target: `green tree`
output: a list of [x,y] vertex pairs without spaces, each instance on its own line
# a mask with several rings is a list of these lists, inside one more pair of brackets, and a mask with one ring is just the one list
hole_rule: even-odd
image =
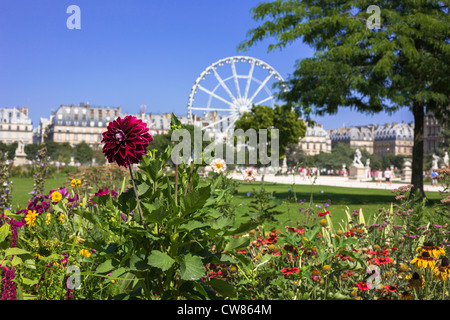
[[2,142],[0,142],[0,150],[2,153],[2,154],[6,155],[6,159],[11,161],[14,160],[16,151],[19,143],[15,142],[8,144],[6,144]]
[[449,126],[443,127],[439,134],[439,136],[441,139],[439,143],[439,148],[441,149],[445,152],[449,152],[450,154],[450,124]]
[[[235,129],[241,129],[244,131],[251,129],[257,130],[266,129],[268,130],[268,141],[270,144],[271,137],[271,133],[270,129],[274,128],[279,130],[279,152],[280,156],[284,156],[286,153],[286,148],[291,144],[298,144],[300,138],[305,136],[306,130],[306,125],[303,120],[299,119],[298,115],[291,107],[286,105],[282,106],[275,105],[274,109],[268,106],[253,106],[250,112],[243,114],[241,118],[236,121],[235,125]],[[268,152],[270,152],[270,148],[268,148]]]
[[291,144],[287,146],[286,159],[287,157],[287,165],[291,167],[293,167],[297,165],[297,164],[305,166],[304,165],[307,157],[306,153],[302,150],[301,146],[297,143],[298,144]]
[[24,151],[26,155],[26,159],[32,161],[36,159],[36,155],[38,154],[38,150],[40,149],[40,145],[36,143],[31,143],[33,144],[29,144],[25,145],[24,150]]
[[373,22],[373,12],[367,10],[371,3],[364,0],[343,1],[317,0],[294,1],[290,0],[278,0],[271,2],[263,3],[252,9],[254,19],[262,22],[259,26],[249,31],[249,39],[241,43],[238,48],[244,50],[260,41],[268,39],[273,41],[269,46],[268,50],[281,49],[299,39],[316,50],[313,56],[298,63],[292,76],[288,79],[289,91],[279,93],[280,97],[303,112],[308,116],[313,113],[317,115],[336,114],[339,107],[348,107],[363,113],[372,114],[384,111],[391,113],[403,107],[409,108],[413,113],[415,123],[412,174],[412,180],[415,190],[419,190],[420,196],[424,196],[422,175],[423,159],[424,113],[429,111],[443,124],[448,124],[450,119],[448,115],[450,79],[450,23],[448,1],[432,0],[428,1],[382,0],[375,2],[380,11],[380,25],[374,28],[367,22]]
[[172,144],[171,139],[171,135],[169,134],[159,134],[153,136],[153,140],[149,145],[147,148],[147,151],[151,151],[156,150],[156,154],[157,156],[161,154],[165,151],[168,146]]
[[75,162],[78,162],[82,164],[89,164],[92,162],[93,156],[93,151],[91,147],[85,142],[83,141],[75,146],[74,151],[74,158]]
[[62,162],[69,163],[73,155],[74,151],[70,143],[66,142],[65,142],[57,144],[59,145],[57,149],[54,153],[54,157],[56,161]]
[[104,154],[100,148],[100,150],[96,149],[98,150],[93,150],[93,158],[95,161],[96,165],[104,165],[106,162],[106,158]]
[[46,147],[47,151],[47,154],[53,162],[57,160],[57,152],[59,145],[58,143],[51,140],[46,140],[44,143]]

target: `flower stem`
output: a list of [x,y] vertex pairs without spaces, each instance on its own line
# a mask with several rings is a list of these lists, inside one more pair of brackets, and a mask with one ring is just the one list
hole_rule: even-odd
[[194,166],[194,162],[192,162],[190,170],[190,172],[188,180],[185,191],[184,195],[186,196],[189,188],[192,176]]
[[175,167],[175,205],[178,205],[178,164],[176,164]]
[[142,209],[141,207],[139,198],[136,186],[135,185],[133,172],[131,166],[129,166],[130,176],[131,174],[131,179],[133,186],[137,203],[137,205],[142,223],[145,230],[146,230],[146,226],[143,215]]

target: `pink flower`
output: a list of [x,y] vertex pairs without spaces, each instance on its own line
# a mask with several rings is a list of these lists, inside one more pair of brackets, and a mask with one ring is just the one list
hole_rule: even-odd
[[95,197],[98,196],[108,195],[109,193],[109,192],[108,188],[104,188],[106,189],[99,189],[97,193],[94,194]]
[[127,116],[123,119],[119,117],[119,118],[108,124],[107,131],[102,134],[103,138],[102,142],[104,145],[102,150],[108,160],[109,163],[115,162],[120,166],[127,168],[133,164],[138,163],[142,160],[142,156],[146,154],[146,149],[153,138],[149,133],[149,129],[145,122],[133,116]]
[[248,168],[244,170],[243,171],[244,180],[248,182],[252,182],[256,180],[257,174],[257,173],[256,169],[252,168]]

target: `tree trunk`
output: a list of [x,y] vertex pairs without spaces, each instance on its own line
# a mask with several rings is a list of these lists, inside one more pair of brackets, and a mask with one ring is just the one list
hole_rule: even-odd
[[423,165],[424,135],[424,106],[422,102],[413,102],[414,128],[414,142],[412,160],[412,176],[411,183],[414,187],[413,188],[413,192],[416,193],[418,189],[420,198],[424,198],[425,196],[423,185]]

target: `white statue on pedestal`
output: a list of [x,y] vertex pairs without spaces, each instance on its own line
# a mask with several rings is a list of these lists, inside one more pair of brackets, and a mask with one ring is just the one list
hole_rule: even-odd
[[438,156],[435,154],[433,154],[432,157],[433,157],[432,166],[432,170],[438,169],[439,156]]
[[352,162],[352,166],[361,168],[364,167],[364,166],[361,161],[362,155],[359,149],[356,149],[356,150],[353,163]]

